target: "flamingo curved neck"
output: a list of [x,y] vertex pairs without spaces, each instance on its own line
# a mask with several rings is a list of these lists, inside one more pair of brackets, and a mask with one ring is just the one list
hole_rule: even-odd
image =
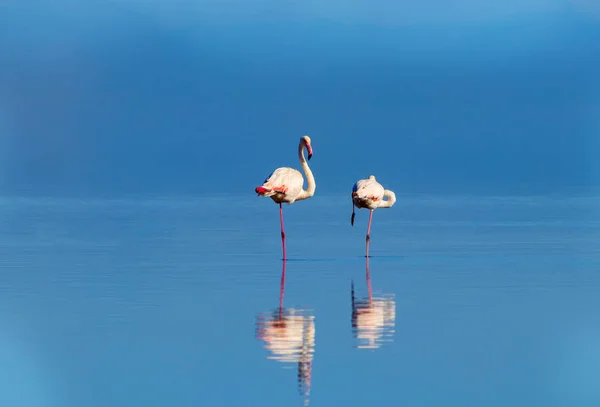
[[301,166],[304,172],[307,179],[307,189],[301,191],[297,199],[295,200],[301,200],[306,199],[313,196],[316,189],[316,185],[314,177],[312,172],[305,158],[304,151],[306,145],[303,139],[302,139],[299,145],[298,150],[298,154]]
[[386,198],[387,196],[387,199],[382,200],[379,206],[381,208],[389,208],[393,206],[396,201],[396,197],[394,192],[390,190],[384,190],[384,192],[383,197]]

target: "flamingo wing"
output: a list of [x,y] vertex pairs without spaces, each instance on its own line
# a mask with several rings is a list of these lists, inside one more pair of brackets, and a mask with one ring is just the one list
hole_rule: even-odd
[[365,180],[360,180],[354,185],[353,190],[353,195],[359,198],[363,198],[374,200],[379,200],[383,198],[384,190],[383,186],[373,179],[363,179]]
[[262,186],[267,196],[282,195],[283,200],[292,203],[301,192],[304,181],[302,174],[298,170],[288,167],[280,167],[271,173],[265,180]]
[[367,179],[360,180],[353,185],[352,193],[353,203],[359,208],[364,208],[375,209],[383,199],[384,191],[383,186],[376,181],[372,176]]

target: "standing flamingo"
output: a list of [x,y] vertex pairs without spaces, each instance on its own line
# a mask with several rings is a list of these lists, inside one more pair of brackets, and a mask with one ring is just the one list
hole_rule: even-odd
[[[390,190],[384,190],[383,186],[376,181],[375,176],[370,175],[368,179],[359,180],[353,187],[352,192],[352,200],[353,206],[351,220],[351,225],[355,224],[354,223],[355,214],[354,207],[361,208],[366,208],[370,210],[370,214],[367,233],[366,236],[366,257],[369,257],[369,251],[370,233],[373,214],[373,211],[378,208],[389,208],[393,206],[396,201],[396,197],[394,192]],[[389,198],[386,200],[382,199],[385,197]]]
[[304,155],[304,147],[308,152],[308,161],[312,156],[312,149],[310,137],[306,136],[301,137],[298,149],[298,156],[303,170],[307,179],[307,190],[303,190],[304,179],[302,175],[298,170],[287,167],[281,167],[276,169],[267,177],[262,185],[255,188],[255,192],[260,196],[265,196],[269,197],[280,206],[280,216],[283,260],[287,260],[286,251],[284,225],[282,207],[282,203],[292,204],[296,201],[307,199],[313,196],[315,192],[316,186],[314,177],[309,167]]

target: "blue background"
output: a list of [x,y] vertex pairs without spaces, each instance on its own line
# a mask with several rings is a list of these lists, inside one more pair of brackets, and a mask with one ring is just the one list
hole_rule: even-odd
[[250,192],[276,166],[296,166],[296,143],[301,134],[311,135],[315,150],[313,165],[321,194],[346,192],[356,179],[375,174],[405,192],[538,193],[586,191],[598,184],[600,80],[600,12],[593,2],[577,1],[476,2],[467,0],[406,2],[379,1],[344,3],[332,1],[277,2],[93,1],[12,1],[0,4],[0,138],[3,192],[23,194],[112,194],[137,193],[180,194]]

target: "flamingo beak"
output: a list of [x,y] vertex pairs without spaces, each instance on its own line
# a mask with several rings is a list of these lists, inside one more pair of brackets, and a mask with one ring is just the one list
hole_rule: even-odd
[[312,156],[313,153],[312,148],[310,144],[306,144],[306,146],[308,153],[308,160],[310,160]]

